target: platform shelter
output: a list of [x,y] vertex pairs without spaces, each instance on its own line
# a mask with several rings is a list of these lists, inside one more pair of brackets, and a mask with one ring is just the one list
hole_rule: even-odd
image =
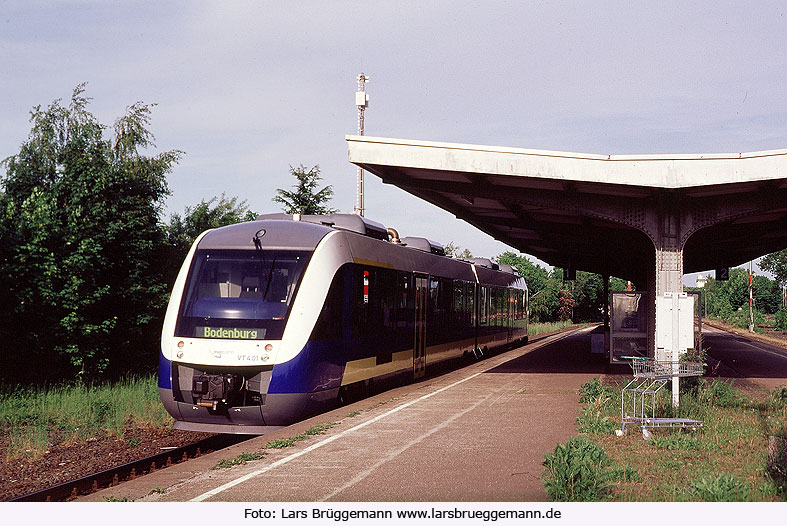
[[[787,247],[787,150],[715,154],[647,155],[601,155],[348,135],[349,161],[382,179],[449,212],[517,250],[537,257],[551,265],[629,279],[649,293],[650,319],[656,320],[656,298],[682,291],[682,274],[737,266],[761,255]],[[655,322],[648,340],[650,356],[655,352]]]

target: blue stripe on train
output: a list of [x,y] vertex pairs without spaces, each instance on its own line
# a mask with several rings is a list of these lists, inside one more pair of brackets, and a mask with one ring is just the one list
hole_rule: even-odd
[[165,389],[172,389],[171,380],[171,372],[172,370],[171,361],[165,358],[162,353],[160,353],[158,371],[158,387]]
[[295,393],[309,393],[339,387],[345,367],[345,361],[342,357],[342,344],[338,339],[328,341],[310,341],[305,346],[291,361],[274,365],[268,393],[272,394]]

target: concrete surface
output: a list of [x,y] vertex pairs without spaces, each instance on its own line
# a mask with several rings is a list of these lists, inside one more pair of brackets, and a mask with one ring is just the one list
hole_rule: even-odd
[[[587,353],[589,338],[586,331],[554,335],[457,370],[410,385],[394,389],[278,431],[90,495],[80,500],[102,501],[106,498],[152,501],[352,501],[543,501],[547,498],[540,480],[544,455],[576,433],[575,422],[579,409],[577,388],[603,370],[603,362]],[[261,454],[266,444],[273,439],[293,436],[318,423],[338,422],[324,434],[308,438],[282,450],[265,450],[263,459],[228,469],[211,469],[222,459],[231,459],[244,452]],[[232,485],[214,494],[205,495],[227,484]]]

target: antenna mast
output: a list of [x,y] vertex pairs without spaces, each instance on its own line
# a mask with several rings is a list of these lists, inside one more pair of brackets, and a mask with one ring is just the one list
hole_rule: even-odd
[[[358,135],[364,136],[364,113],[369,103],[369,97],[365,90],[365,83],[371,79],[362,72],[357,78],[358,88],[356,94],[356,104],[358,108],[359,115],[358,120]],[[357,180],[357,199],[355,212],[363,217],[365,212],[364,197],[364,170],[359,166]]]

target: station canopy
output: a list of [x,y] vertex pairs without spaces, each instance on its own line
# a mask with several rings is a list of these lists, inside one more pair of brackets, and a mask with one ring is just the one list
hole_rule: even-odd
[[680,271],[687,273],[738,265],[762,255],[787,247],[787,150],[722,154],[657,155],[600,155],[359,136],[347,136],[350,161],[383,180],[449,212],[507,245],[556,266],[616,276],[645,284],[658,263],[657,250],[674,250],[682,259]]

